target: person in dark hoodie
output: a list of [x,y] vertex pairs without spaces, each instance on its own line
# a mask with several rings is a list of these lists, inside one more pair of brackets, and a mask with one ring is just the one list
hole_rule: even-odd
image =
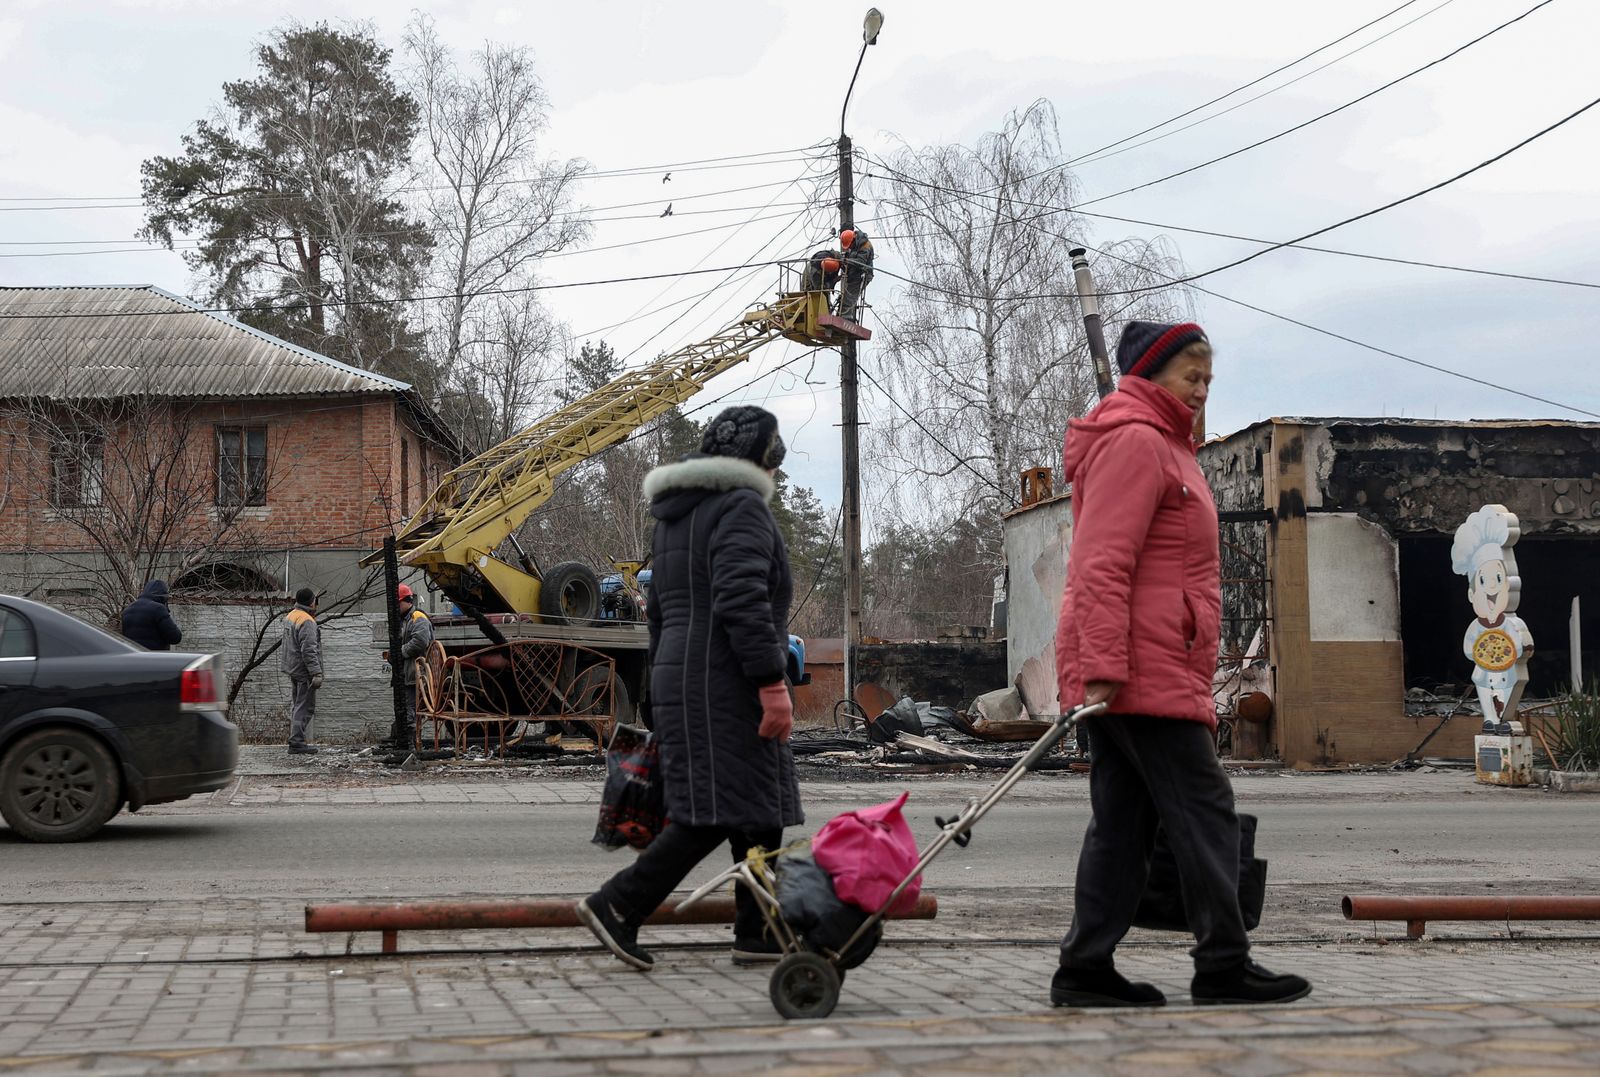
[[[698,453],[650,472],[643,485],[655,523],[652,545],[653,577],[647,610],[653,735],[659,748],[668,824],[634,862],[576,905],[577,915],[615,956],[640,971],[652,969],[655,958],[637,943],[638,928],[703,859],[726,841],[738,863],[751,847],[779,848],[783,828],[804,822],[791,748],[792,706],[785,675],[792,579],[786,549],[768,503],[785,450],[774,415],[758,407],[742,406],[725,409],[707,427]],[[780,953],[753,898],[741,886],[736,895],[734,960],[739,963],[776,960]]]
[[1311,993],[1303,977],[1273,974],[1252,961],[1238,898],[1239,828],[1231,785],[1217,758],[1213,738],[1216,720],[1212,689],[1221,620],[1218,514],[1197,458],[1192,426],[1212,383],[1212,348],[1199,325],[1133,321],[1124,330],[1118,344],[1119,387],[1086,418],[1071,423],[1065,441],[1064,475],[1072,485],[1074,527],[1056,642],[1060,699],[1064,705],[1108,703],[1108,713],[1084,720],[1090,733],[1092,813],[1077,868],[1072,928],[1063,941],[1051,991],[1052,1004],[1070,1006],[1159,1006],[1166,1000],[1156,986],[1128,981],[1114,967],[1113,952],[1129,928],[1145,888],[1157,826],[1165,828],[1177,863],[1188,922],[1196,937],[1191,997],[1196,1004],[1289,1002]]
[[182,633],[170,611],[168,587],[164,580],[154,579],[147,583],[140,595],[121,612],[121,630],[124,637],[150,650],[167,651],[182,641]]

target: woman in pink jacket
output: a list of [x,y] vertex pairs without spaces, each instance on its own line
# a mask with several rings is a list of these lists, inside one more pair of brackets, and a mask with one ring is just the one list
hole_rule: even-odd
[[1064,473],[1072,488],[1073,527],[1068,578],[1055,640],[1061,704],[1109,702],[1108,714],[1085,720],[1090,735],[1092,815],[1077,868],[1074,917],[1052,985],[1052,1003],[1071,1006],[1157,1006],[1166,1000],[1156,986],[1128,981],[1114,969],[1113,951],[1128,930],[1145,886],[1157,824],[1166,828],[1179,870],[1185,906],[1196,940],[1191,996],[1197,1004],[1284,1002],[1309,995],[1310,985],[1298,976],[1276,975],[1249,960],[1249,943],[1238,902],[1239,829],[1230,782],[1218,762],[1212,737],[1216,724],[1212,687],[1221,621],[1218,515],[1196,455],[1192,427],[1212,380],[1212,349],[1199,325],[1131,322],[1122,333],[1116,358],[1122,374],[1117,391],[1066,433]]

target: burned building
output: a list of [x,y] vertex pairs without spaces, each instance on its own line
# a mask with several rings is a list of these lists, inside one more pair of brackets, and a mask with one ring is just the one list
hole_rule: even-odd
[[[1405,757],[1430,736],[1425,755],[1469,757],[1477,719],[1462,642],[1471,613],[1465,580],[1452,571],[1451,546],[1456,527],[1483,504],[1503,504],[1519,517],[1523,537],[1516,550],[1522,585],[1520,613],[1535,638],[1527,696],[1531,701],[1563,693],[1573,684],[1573,636],[1582,640],[1579,664],[1593,676],[1600,665],[1600,425],[1546,421],[1448,421],[1298,418],[1269,420],[1203,446],[1199,454],[1221,512],[1224,624],[1218,698],[1226,708],[1243,688],[1260,688],[1272,703],[1263,723],[1237,722],[1235,755],[1274,755],[1288,762],[1383,762]],[[1006,521],[1012,651],[1007,662],[1013,678],[1053,671],[1053,613],[1061,594],[1052,567],[1070,542],[1070,496],[1042,499],[1011,514]]]

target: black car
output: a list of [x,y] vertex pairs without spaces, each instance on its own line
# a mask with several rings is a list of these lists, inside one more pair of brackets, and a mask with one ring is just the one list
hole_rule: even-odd
[[238,757],[238,730],[227,718],[222,671],[215,655],[149,651],[48,606],[25,599],[0,595],[0,815],[18,836],[35,842],[66,842],[89,838],[125,805],[131,811],[222,787],[232,775]]

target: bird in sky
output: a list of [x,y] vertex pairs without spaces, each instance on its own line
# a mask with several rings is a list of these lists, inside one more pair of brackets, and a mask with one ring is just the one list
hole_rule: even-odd
[[672,172],[667,172],[662,178],[662,183],[666,183],[670,181],[672,176]]
[[660,216],[664,218],[672,215],[673,209],[671,202],[669,204]]

